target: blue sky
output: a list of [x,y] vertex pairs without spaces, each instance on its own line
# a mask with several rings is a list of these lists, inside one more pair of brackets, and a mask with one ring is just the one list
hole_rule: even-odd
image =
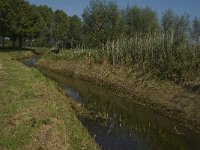
[[[149,6],[150,7],[154,10],[157,11],[159,16],[161,16],[161,15],[165,9],[170,8],[172,8],[177,14],[181,14],[185,12],[189,13],[191,17],[192,18],[196,17],[194,16],[200,17],[200,0],[115,0],[113,1],[117,2],[120,7],[122,7],[122,8],[127,6],[127,4],[132,5],[137,5],[141,7]],[[51,7],[55,10],[56,9],[61,9],[65,11],[70,16],[75,14],[79,16],[81,16],[83,10],[88,4],[90,0],[28,0],[31,4],[42,5],[47,5]]]

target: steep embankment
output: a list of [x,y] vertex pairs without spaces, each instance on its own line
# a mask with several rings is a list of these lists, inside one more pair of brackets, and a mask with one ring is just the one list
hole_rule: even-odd
[[55,150],[70,149],[98,149],[95,143],[82,126],[76,117],[74,112],[70,106],[69,101],[66,96],[59,92],[55,84],[44,76],[37,70],[28,68],[14,60],[12,60],[8,53],[0,53],[0,149],[51,149]]
[[198,83],[193,84],[185,86],[181,86],[169,81],[162,81],[153,79],[152,77],[142,73],[138,68],[137,70],[120,67],[113,67],[109,65],[105,64],[99,65],[95,64],[91,64],[87,59],[68,59],[54,59],[50,57],[46,56],[39,60],[38,65],[39,67],[43,68],[59,73],[72,76],[72,77],[94,82],[98,84],[107,86],[117,91],[124,96],[129,97],[133,101],[145,105],[154,109],[158,111],[171,118],[181,121],[185,125],[192,127],[199,130],[200,124],[200,96],[199,92]]

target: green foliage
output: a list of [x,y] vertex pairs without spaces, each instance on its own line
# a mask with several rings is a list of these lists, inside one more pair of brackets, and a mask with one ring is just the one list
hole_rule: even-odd
[[1,27],[0,31],[1,35],[11,37],[13,40],[13,46],[15,46],[15,42],[17,37],[19,38],[19,47],[22,47],[22,43],[23,37],[30,38],[37,36],[39,33],[42,25],[41,21],[42,22],[41,18],[37,11],[36,11],[34,6],[29,5],[29,3],[23,0],[18,0],[14,1],[14,2],[10,0],[7,1],[3,0],[5,1],[1,1],[1,6],[2,6],[0,10],[1,12],[0,23],[1,21]]
[[34,9],[33,7],[32,7],[27,3],[23,1],[16,1],[15,4],[17,7],[16,11],[15,9],[17,15],[16,16],[15,33],[19,36],[26,37],[30,36],[30,37],[35,35],[38,31],[39,33],[38,29],[40,29],[40,17]]
[[200,19],[196,17],[193,21],[193,28],[192,33],[192,37],[199,46],[200,42]]
[[0,34],[4,36],[9,36],[9,34],[11,34],[13,22],[13,15],[14,13],[11,5],[11,1],[9,0],[5,1],[7,0],[3,0],[1,1],[0,2]]
[[144,8],[140,8],[136,6],[132,7],[127,7],[125,11],[126,13],[125,17],[127,28],[127,35],[129,36],[133,36],[134,34],[139,32],[140,33],[146,34],[157,31],[159,29],[159,25],[157,17],[156,12],[155,12],[151,9],[148,7]]
[[167,44],[172,44],[174,41],[176,45],[177,45],[188,42],[188,36],[190,29],[189,15],[188,14],[184,14],[180,16],[176,15],[171,9],[169,9],[165,11],[162,17],[162,25],[164,32],[166,40],[166,42],[169,41],[169,43],[165,43],[165,46],[167,50]]
[[80,44],[81,44],[82,38],[82,33],[81,28],[82,24],[81,23],[81,19],[77,16],[75,15],[69,18],[69,32],[70,46],[71,48],[75,48],[76,47]]
[[54,14],[54,16],[53,21],[54,19],[53,26],[53,36],[56,43],[57,44],[61,47],[61,46],[63,47],[66,42],[68,37],[68,33],[69,19],[65,12],[64,12],[61,10],[56,10]]
[[122,20],[119,8],[118,8],[117,4],[116,4],[112,2],[107,2],[99,0],[92,0],[89,5],[84,11],[82,16],[83,18],[83,30],[85,35],[85,44],[86,42],[87,46],[94,47],[100,46],[103,43],[107,43],[105,42],[109,39],[113,39],[120,35],[120,31],[121,21]]
[[53,24],[53,10],[47,6],[39,6],[37,7],[36,8],[36,9],[40,15],[42,19],[42,23],[43,25],[41,27],[41,31],[39,36],[40,37],[36,39],[36,42],[38,43],[34,43],[38,46],[44,46],[49,47],[51,45],[52,39],[53,41],[51,34],[52,36]]
[[162,17],[161,23],[163,27],[165,33],[172,31],[170,30],[175,30],[176,19],[176,15],[174,13],[171,9],[169,9],[165,11]]

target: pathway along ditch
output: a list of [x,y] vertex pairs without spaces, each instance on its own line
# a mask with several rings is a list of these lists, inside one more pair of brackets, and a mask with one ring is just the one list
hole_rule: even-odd
[[[77,115],[79,119],[83,125],[87,129],[90,134],[101,147],[104,150],[200,150],[200,134],[198,134],[188,128],[182,126],[177,122],[172,121],[165,117],[151,110],[144,107],[133,104],[125,98],[117,96],[117,93],[105,87],[102,87],[92,83],[75,79],[57,74],[46,70],[39,69],[44,75],[58,83],[59,87],[76,103],[77,103],[86,110],[92,112],[91,115]],[[37,57],[33,57],[28,59],[22,60],[24,64],[29,67],[33,67],[36,61],[37,61]]]

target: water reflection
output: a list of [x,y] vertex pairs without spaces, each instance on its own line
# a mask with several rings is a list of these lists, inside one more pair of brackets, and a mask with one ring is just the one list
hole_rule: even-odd
[[30,67],[34,67],[35,64],[39,58],[39,56],[32,56],[34,57],[30,58],[23,59],[23,63],[27,66]]

